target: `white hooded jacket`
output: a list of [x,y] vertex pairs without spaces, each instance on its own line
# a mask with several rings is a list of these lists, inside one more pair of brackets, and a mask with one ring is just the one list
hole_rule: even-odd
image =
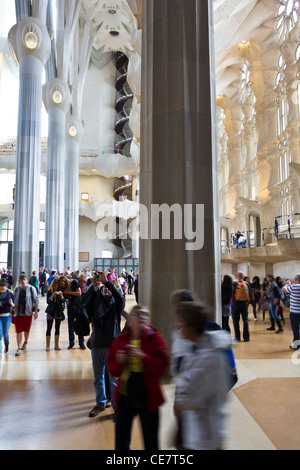
[[[196,343],[186,342],[186,348],[180,347],[181,351],[185,349],[185,354],[180,363],[179,369],[175,378],[175,410],[180,411],[182,431],[182,444],[185,449],[200,450],[214,450],[221,449],[225,430],[225,406],[227,398],[228,382],[225,351],[231,346],[231,338],[229,333],[223,330],[206,331],[201,335]],[[180,340],[177,332],[175,341]],[[173,343],[173,352],[177,349]]]

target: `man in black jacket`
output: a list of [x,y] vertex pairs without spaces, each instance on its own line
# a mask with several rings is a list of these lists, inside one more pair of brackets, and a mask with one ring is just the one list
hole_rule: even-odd
[[[125,304],[123,295],[116,287],[113,282],[108,281],[103,271],[100,271],[92,281],[92,285],[85,294],[81,304],[81,308],[84,314],[88,316],[92,323],[92,334],[90,339],[90,343],[94,376],[94,384],[96,396],[96,404],[89,414],[89,418],[98,416],[100,412],[104,411],[107,398],[105,383],[105,374],[107,353],[111,344],[114,339],[120,332],[121,317]],[[110,386],[113,387],[113,378],[110,377]]]

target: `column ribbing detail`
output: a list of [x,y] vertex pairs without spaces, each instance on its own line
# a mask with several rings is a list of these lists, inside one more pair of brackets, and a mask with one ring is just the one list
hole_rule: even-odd
[[[28,17],[11,28],[9,35],[9,40],[19,62],[19,100],[16,163],[16,184],[14,218],[13,263],[13,269],[15,280],[23,270],[29,277],[33,270],[39,271],[39,237],[40,215],[40,176],[41,154],[41,120],[42,98],[42,77],[43,67],[49,56],[50,48],[50,39],[45,24],[37,18]],[[26,44],[25,37],[26,31],[36,30],[37,43],[35,49],[29,49]]]
[[66,141],[65,179],[65,265],[66,267],[70,266],[73,270],[78,270],[79,238],[79,174],[78,170],[79,168],[79,141],[76,139],[68,137]]
[[30,0],[15,0],[16,17],[17,21],[18,22],[22,21],[25,18],[29,16],[31,16],[31,4]]
[[32,56],[21,57],[19,64],[20,83],[17,149],[15,207],[14,230],[13,267],[16,277],[24,270],[27,275],[31,275],[32,270],[37,270],[39,265],[39,233],[40,211],[40,172],[41,150],[41,117],[42,75],[43,65],[40,60]]
[[48,82],[44,87],[44,100],[45,106],[48,111],[48,141],[47,164],[47,177],[45,238],[44,265],[50,269],[56,269],[62,273],[64,269],[64,191],[65,153],[65,140],[66,114],[70,107],[71,97],[68,84],[61,80],[56,78]]
[[57,108],[50,108],[48,111],[48,144],[47,167],[47,178],[45,228],[45,248],[44,265],[50,269],[56,269],[62,273],[64,269],[64,179],[65,139],[65,122],[66,118],[64,110]]

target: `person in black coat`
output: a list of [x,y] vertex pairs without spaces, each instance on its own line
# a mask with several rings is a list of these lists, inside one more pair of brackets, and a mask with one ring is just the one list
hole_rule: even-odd
[[138,288],[139,280],[139,276],[140,275],[136,274],[136,277],[134,281],[134,290],[136,301],[137,304],[138,302]]
[[222,329],[226,330],[230,333],[229,319],[231,315],[231,302],[233,291],[233,283],[232,279],[230,275],[224,275],[223,281],[221,286],[222,306]]
[[[121,316],[124,311],[125,304],[123,295],[113,282],[108,281],[104,272],[100,271],[94,278],[91,286],[82,297],[80,308],[80,313],[89,318],[92,324],[92,333],[89,341],[92,358],[94,377],[94,383],[96,398],[96,404],[89,413],[89,417],[96,417],[105,409],[107,398],[113,397],[111,390],[106,393],[105,379],[105,375],[107,356],[109,348],[112,342],[121,332]],[[114,388],[114,380],[110,376],[110,388]]]

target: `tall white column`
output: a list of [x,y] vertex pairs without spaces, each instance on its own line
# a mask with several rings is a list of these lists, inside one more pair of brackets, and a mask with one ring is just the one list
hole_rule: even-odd
[[83,130],[81,122],[77,117],[71,115],[67,117],[66,130],[66,147],[65,170],[65,234],[64,238],[65,248],[65,267],[70,266],[74,270],[78,270],[79,238],[79,165],[80,141]]
[[[176,239],[171,229],[170,239],[153,239],[150,230],[148,239],[140,239],[140,301],[150,307],[153,322],[168,339],[170,322],[170,295],[173,290],[186,288],[195,292],[213,308],[213,317],[221,322],[220,283],[221,277],[220,254],[220,238],[218,204],[218,178],[216,100],[215,96],[212,4],[211,0],[165,0],[161,3],[154,0],[144,0],[143,5],[143,30],[141,124],[141,151],[140,202],[147,207],[149,216],[149,228],[153,204],[179,204],[183,215],[185,205],[190,204],[193,210],[193,230],[201,238],[201,230],[204,230],[204,245],[198,249],[187,249],[188,237],[183,233],[182,239]],[[196,218],[196,205],[204,205],[204,220]],[[182,229],[185,222],[182,217]],[[175,222],[172,216],[171,225]]]
[[44,103],[48,112],[48,141],[47,164],[47,179],[45,223],[45,238],[44,265],[50,269],[56,269],[61,273],[64,269],[64,200],[65,196],[64,192],[65,182],[65,138],[66,114],[69,109],[71,101],[71,96],[68,85],[61,80],[55,78],[48,83],[44,88]]
[[33,270],[39,270],[39,236],[40,214],[40,174],[41,152],[41,120],[42,98],[42,75],[44,64],[48,59],[50,51],[50,38],[45,24],[37,18],[27,17],[11,29],[9,33],[9,40],[19,62],[19,79],[20,77],[16,166],[16,182],[14,224],[13,257],[13,268],[15,279],[23,270],[29,276]]

